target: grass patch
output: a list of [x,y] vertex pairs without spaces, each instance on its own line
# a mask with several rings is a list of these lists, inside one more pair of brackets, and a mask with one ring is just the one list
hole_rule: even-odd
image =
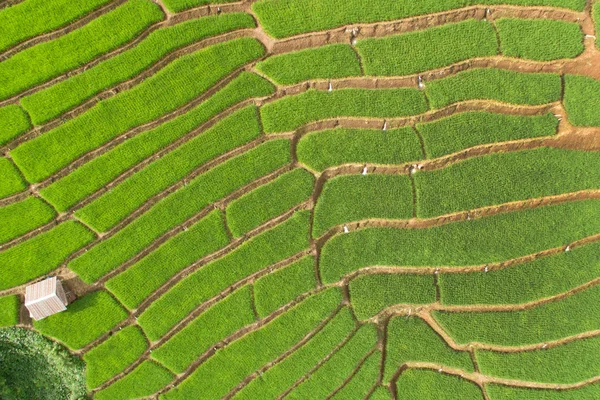
[[321,171],[334,166],[351,163],[390,164],[399,164],[422,159],[422,153],[418,137],[412,129],[407,127],[385,131],[370,129],[350,129],[338,128],[310,133],[302,137],[298,143],[297,152],[299,161],[308,167],[316,171]]
[[461,113],[430,122],[417,124],[416,128],[422,137],[427,158],[434,158],[443,156],[479,145],[556,135],[558,127],[558,119],[551,113],[538,116],[525,116],[498,114],[485,111],[470,111]]
[[226,297],[204,312],[158,348],[153,351],[152,357],[176,373],[182,373],[199,357],[212,346],[255,320],[252,308],[252,295],[249,286],[244,286]]
[[436,290],[433,275],[382,274],[369,274],[359,276],[351,281],[349,287],[351,301],[358,319],[365,320],[374,316],[386,308],[398,304],[427,304],[436,302]]
[[[146,309],[139,317],[139,323],[147,334],[153,340],[158,339],[169,331],[172,327],[205,301],[218,294],[232,284],[258,271],[295,254],[309,247],[309,211],[302,211],[296,213],[290,218],[281,224],[246,241],[234,250],[222,257],[210,262],[179,282]],[[193,291],[194,296],[188,296]]]
[[488,384],[485,389],[491,399],[520,400],[570,400],[595,399],[600,397],[600,384],[597,383],[593,384],[589,384],[579,388],[567,390],[543,389],[533,389],[512,387],[495,384]]
[[38,84],[43,83],[65,72],[83,65],[99,56],[112,50],[130,41],[152,24],[161,20],[165,17],[157,5],[147,0],[130,0],[112,11],[99,17],[82,27],[51,41],[41,43],[17,53],[0,64],[0,100],[4,100]]
[[227,245],[229,241],[224,223],[224,218],[220,210],[215,210],[204,218],[196,223],[187,230],[179,233],[171,238],[154,251],[120,274],[112,278],[106,282],[106,286],[128,309],[135,309],[149,296],[178,272],[205,256]]
[[18,295],[9,295],[0,297],[0,327],[10,326],[17,325],[19,321],[20,300]]
[[565,245],[574,241],[600,232],[600,222],[588,217],[600,213],[600,201],[590,200],[542,207],[510,213],[499,214],[474,220],[467,220],[425,229],[409,229],[377,228],[363,229],[336,236],[327,242],[321,252],[321,272],[324,283],[336,282],[346,274],[364,267],[375,266],[465,266],[499,262],[537,252],[546,249]]
[[337,288],[331,288],[310,297],[256,331],[249,333],[240,339],[217,351],[214,356],[201,365],[177,387],[161,396],[163,400],[188,399],[200,393],[206,398],[220,398],[225,395],[238,384],[248,375],[275,358],[300,340],[338,307],[341,301],[341,291]]
[[467,380],[462,379],[456,376],[443,374],[436,371],[428,370],[409,369],[401,374],[397,380],[398,394],[397,399],[408,400],[418,399],[421,400],[437,400],[443,398],[448,398],[448,393],[452,394],[452,399],[469,400],[481,400],[483,396],[481,389],[473,383]]
[[176,50],[208,37],[237,29],[254,27],[255,23],[250,15],[243,13],[233,13],[196,19],[153,31],[147,37],[134,47],[122,53],[110,58],[83,72],[60,82],[50,87],[22,98],[21,103],[31,116],[33,123],[38,125],[57,117],[106,89],[136,76],[170,53]]
[[399,88],[401,89],[342,89],[331,92],[315,90],[310,90],[298,95],[286,97],[265,105],[260,109],[265,132],[271,133],[291,131],[310,122],[337,117],[400,117],[418,114],[427,111],[427,106],[423,93],[416,89]]
[[132,128],[153,120],[184,105],[200,95],[237,68],[262,55],[264,51],[262,44],[254,39],[242,38],[215,45],[181,57],[168,65],[142,83],[98,103],[88,111],[48,132],[15,148],[11,154],[28,179],[33,182],[38,182],[50,176],[79,157]]
[[87,388],[94,389],[124,370],[141,356],[147,348],[148,344],[139,327],[135,326],[127,326],[85,354],[83,358],[86,363],[86,370]]
[[407,175],[388,175],[370,174],[365,176],[359,175],[343,175],[335,177],[327,181],[324,186],[314,209],[313,237],[317,238],[324,234],[331,228],[342,223],[368,219],[410,219],[413,215],[413,192],[410,179]]
[[380,352],[375,352],[370,356],[368,357],[360,367],[360,368],[341,389],[330,398],[334,400],[357,398],[365,398],[377,380],[379,375],[380,362],[382,355]]
[[600,108],[600,81],[589,77],[576,75],[565,75],[565,90],[563,103],[570,123],[576,126],[600,126],[600,115],[597,110]]
[[106,291],[99,291],[88,294],[68,305],[67,310],[50,316],[34,323],[34,327],[43,334],[58,340],[74,350],[81,349],[108,331],[127,317],[127,313]]
[[272,181],[254,190],[231,202],[226,208],[227,223],[234,237],[239,237],[271,219],[279,215],[308,199],[312,194],[315,180],[314,176],[305,170],[299,168],[284,174]]
[[0,157],[0,176],[2,176],[2,181],[0,181],[0,198],[4,198],[25,190],[28,186],[17,168],[8,158]]
[[164,0],[164,4],[170,11],[175,12],[179,12],[183,11],[187,9],[215,3],[221,4],[233,2],[236,0]]
[[526,73],[495,69],[475,69],[461,72],[455,75],[441,79],[427,82],[425,91],[432,108],[440,108],[457,102],[469,100],[493,100],[501,102],[523,105],[539,105],[558,101],[561,97],[561,82],[559,74],[539,73]]
[[383,386],[378,386],[368,399],[369,400],[389,400],[392,398],[390,392],[388,388]]
[[6,268],[0,277],[0,290],[6,289],[26,283],[51,271],[60,265],[70,254],[84,246],[96,237],[80,223],[73,221],[68,221],[58,225],[50,230],[33,237],[0,253],[0,264]]
[[356,46],[361,57],[366,75],[375,76],[397,76],[414,74],[446,66],[472,58],[478,57],[495,56],[498,52],[498,44],[493,26],[489,23],[484,21],[472,19],[456,23],[435,27],[429,29],[381,38],[369,38],[358,41]]
[[94,398],[98,400],[124,400],[149,396],[161,389],[174,379],[174,375],[165,368],[152,361],[147,360],[143,362],[130,373],[110,386],[96,393]]
[[578,191],[588,189],[596,189],[600,187],[600,170],[593,167],[600,165],[600,152],[590,152],[550,148],[540,148],[522,151],[492,154],[465,160],[442,169],[433,171],[422,171],[414,176],[417,193],[417,214],[421,219],[459,211],[523,200]]
[[362,75],[359,61],[357,55],[350,45],[342,44],[334,44],[321,47],[311,48],[290,53],[274,56],[262,61],[255,66],[261,72],[277,83],[283,85],[288,85],[310,80],[315,79],[332,79],[358,76]]
[[0,108],[0,145],[6,144],[27,131],[31,128],[31,123],[28,114],[18,105],[11,104]]
[[28,197],[23,200],[16,202],[0,208],[0,220],[4,222],[0,226],[0,243],[5,243],[20,236],[53,220],[56,215],[55,211],[43,201],[36,197]]
[[438,364],[463,370],[467,372],[474,372],[473,363],[468,352],[457,351],[449,347],[445,342],[425,321],[417,317],[408,318],[404,317],[393,317],[388,324],[387,331],[386,355],[383,382],[390,382],[401,366],[408,362],[424,362]]
[[256,308],[257,312],[260,317],[264,317],[296,298],[300,295],[316,288],[317,285],[315,271],[315,260],[313,256],[307,256],[282,269],[273,272],[258,279],[254,284],[254,292]]
[[261,145],[239,156],[233,158],[198,176],[185,187],[164,198],[145,213],[111,237],[103,241],[69,263],[69,268],[76,272],[84,281],[91,283],[133,257],[149,245],[156,239],[174,227],[182,223],[214,202],[224,197],[243,186],[283,166],[291,161],[289,140],[274,140]]

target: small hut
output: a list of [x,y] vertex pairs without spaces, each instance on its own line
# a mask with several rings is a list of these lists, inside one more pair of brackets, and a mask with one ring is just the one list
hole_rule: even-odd
[[40,282],[27,286],[25,296],[25,305],[29,312],[31,317],[35,320],[40,320],[48,316],[65,310],[68,303],[66,296],[61,283],[56,277],[50,277]]

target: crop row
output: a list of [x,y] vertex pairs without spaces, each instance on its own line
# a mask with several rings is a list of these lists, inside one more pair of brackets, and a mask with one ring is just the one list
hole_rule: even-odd
[[173,380],[174,376],[170,371],[153,361],[145,360],[131,372],[108,387],[95,393],[94,398],[100,400],[126,400],[134,398],[141,398],[152,395]]
[[480,388],[472,382],[456,376],[444,374],[437,371],[424,369],[408,369],[401,374],[395,382],[398,394],[397,399],[405,400],[414,399],[433,400],[442,398],[451,392],[455,399],[467,400],[484,400],[483,394]]
[[499,384],[491,384],[487,386],[486,391],[491,400],[501,399],[506,400],[536,400],[542,398],[549,400],[567,400],[594,399],[600,397],[600,383],[595,383],[574,389],[562,391],[558,391],[553,389],[532,389],[498,385]]
[[0,219],[2,223],[0,226],[0,244],[7,242],[53,220],[57,215],[53,208],[43,201],[36,197],[27,197],[25,199],[0,208]]
[[0,146],[5,144],[29,130],[31,127],[31,123],[27,114],[19,105],[9,105],[0,108]]
[[0,157],[0,176],[2,176],[2,181],[0,181],[0,198],[4,198],[25,190],[28,186],[16,166],[8,158]]
[[565,81],[564,105],[569,121],[576,126],[591,126],[600,127],[600,116],[598,112],[600,105],[600,80],[596,80],[590,77],[574,75],[566,75],[564,79]]
[[18,324],[20,319],[19,313],[20,309],[20,303],[18,295],[8,295],[6,296],[0,297],[0,327],[13,326]]

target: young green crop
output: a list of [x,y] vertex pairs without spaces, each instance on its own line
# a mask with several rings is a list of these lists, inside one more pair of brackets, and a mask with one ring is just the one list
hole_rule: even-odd
[[306,49],[295,52],[277,55],[260,62],[255,66],[261,72],[277,83],[283,85],[288,85],[310,80],[315,79],[332,79],[357,76],[362,75],[359,61],[357,55],[350,45],[343,44],[335,44],[326,46]]
[[227,223],[234,237],[239,237],[271,219],[281,214],[309,198],[313,191],[315,179],[312,174],[303,169],[295,169],[256,189],[231,202],[226,209]]
[[600,127],[600,114],[597,112],[600,107],[600,81],[586,76],[574,75],[565,75],[564,79],[565,81],[564,105],[569,122],[576,126],[591,126]]
[[9,295],[0,297],[0,327],[12,326],[18,324],[20,319],[19,313],[20,311],[20,301],[18,295]]
[[495,271],[469,273],[465,274],[440,274],[438,280],[442,304],[513,304],[524,303],[560,294],[597,278],[597,272],[600,267],[600,261],[598,257],[600,250],[600,242],[596,242],[574,248],[567,252],[541,258]]
[[264,53],[264,46],[253,38],[242,38],[211,46],[179,58],[133,88],[101,101],[88,111],[48,132],[15,148],[11,153],[17,165],[21,167],[25,176],[33,182],[38,182],[50,176],[80,156],[96,148],[132,128],[153,120],[184,105],[200,95],[233,71]]
[[133,166],[197,128],[219,113],[239,102],[251,97],[262,97],[273,93],[274,88],[269,82],[255,74],[243,72],[225,87],[190,111],[183,115],[128,140],[76,169],[68,175],[54,182],[41,190],[40,194],[60,211],[66,211],[88,196],[98,190]]
[[74,2],[70,0],[27,0],[8,7],[0,11],[0,53],[13,46],[19,43],[36,36],[53,30],[61,27],[77,19],[110,2],[112,0],[85,0]]
[[466,372],[474,372],[474,366],[469,353],[453,350],[423,319],[416,317],[409,318],[403,317],[395,317],[390,320],[387,330],[386,355],[383,382],[390,382],[399,369],[407,362],[424,362],[437,364],[460,369]]
[[140,328],[136,326],[127,326],[97,346],[93,348],[82,357],[86,364],[86,381],[88,389],[94,389],[124,370],[128,366],[138,359],[144,352],[148,346],[148,344]]
[[498,31],[501,51],[504,56],[543,61],[547,61],[578,57],[584,50],[583,40],[584,35],[579,24],[560,20],[544,19],[523,19],[501,18],[495,21]]
[[68,221],[60,224],[48,231],[35,236],[6,250],[0,252],[0,263],[4,270],[0,277],[0,290],[6,289],[23,284],[47,273],[59,266],[70,254],[86,245],[95,238],[94,234],[81,224],[74,221]]
[[438,400],[442,398],[449,398],[448,394],[453,395],[450,398],[458,400],[481,400],[484,398],[481,390],[477,385],[470,381],[461,378],[457,376],[444,374],[437,371],[422,369],[408,369],[401,374],[396,382],[398,390],[397,400]]
[[436,302],[436,290],[433,275],[384,274],[368,274],[357,277],[351,281],[349,287],[351,302],[358,319],[365,320],[374,316],[388,307],[398,304],[428,304]]
[[313,256],[307,256],[286,267],[266,275],[254,282],[254,289],[255,303],[257,312],[260,317],[265,317],[280,307],[288,303],[302,294],[314,289],[317,285],[315,271],[315,260]]
[[243,13],[231,13],[190,20],[154,31],[134,47],[102,62],[77,75],[73,76],[45,89],[24,97],[20,102],[30,115],[34,124],[38,125],[57,117],[104,90],[136,76],[170,53],[176,50],[208,37],[237,29],[254,27],[255,23],[250,15]]
[[58,340],[73,350],[78,350],[101,336],[122,321],[129,315],[106,291],[97,291],[85,295],[69,305],[67,310],[34,322],[34,327],[43,334]]
[[557,133],[558,120],[552,113],[536,116],[527,116],[498,114],[485,111],[470,111],[456,114],[431,122],[417,124],[416,128],[423,139],[425,151],[428,158],[440,157],[479,145],[547,136],[551,136]]
[[182,373],[199,357],[208,349],[243,327],[252,323],[255,319],[252,307],[252,294],[249,286],[244,286],[226,297],[204,312],[158,348],[153,351],[152,357],[171,370],[176,373]]
[[600,233],[600,220],[588,216],[600,214],[600,201],[588,200],[541,207],[458,222],[430,228],[412,229],[378,228],[363,229],[336,236],[329,240],[322,249],[320,262],[322,278],[325,283],[336,282],[346,274],[364,267],[377,266],[456,266],[479,265],[498,262],[538,252],[550,248],[562,246],[582,238]]
[[465,160],[442,169],[433,171],[422,171],[414,175],[417,203],[417,217],[426,218],[466,210],[516,201],[555,195],[583,190],[600,188],[600,169],[593,166],[600,166],[600,152],[591,152],[550,148],[540,148],[523,151],[491,154],[480,157]]
[[491,400],[571,400],[594,399],[600,398],[600,383],[594,383],[573,389],[567,390],[543,389],[537,389],[523,388],[493,384],[486,385],[486,392]]
[[325,184],[314,208],[313,237],[317,238],[324,234],[331,228],[339,224],[367,219],[410,219],[413,215],[413,192],[410,178],[405,175],[388,175],[370,174],[365,176],[359,175],[341,175],[328,180]]
[[217,157],[249,142],[261,135],[256,106],[249,106],[220,121],[214,126],[149,164],[107,192],[76,212],[75,215],[94,229],[101,232],[108,231],[146,202],[152,197],[176,183],[207,162]]
[[257,379],[253,380],[231,398],[235,400],[253,400],[259,398],[276,398],[312,369],[317,363],[329,354],[354,331],[356,323],[349,308],[344,307],[318,332],[296,351],[266,371]]
[[18,105],[13,104],[0,108],[0,146],[9,142],[27,131],[31,128],[31,123],[28,114]]
[[165,368],[150,360],[147,360],[143,362],[131,372],[108,387],[94,394],[94,398],[98,400],[125,400],[150,396],[165,386],[174,379],[174,375]]
[[219,350],[209,359],[195,370],[180,384],[160,397],[163,400],[186,399],[195,398],[199,396],[210,399],[224,396],[247,376],[278,356],[303,338],[338,307],[342,299],[340,288],[331,288],[310,297],[260,328],[231,343],[227,346]]
[[[179,282],[157,300],[152,303],[139,317],[139,323],[150,338],[154,340],[159,338],[186,316],[205,301],[215,296],[232,284],[248,276],[277,262],[285,259],[309,247],[309,211],[300,211],[279,225],[252,238],[222,257],[210,262]],[[194,297],[190,295],[193,291]]]
[[[600,3],[596,2],[595,2],[592,8],[592,15],[595,22],[595,28],[596,26],[595,32],[600,32]],[[600,50],[600,37],[596,37],[596,45]]]
[[351,163],[392,164],[400,164],[410,161],[421,160],[423,156],[419,140],[413,129],[408,127],[397,129],[388,130],[360,129],[350,129],[338,128],[310,133],[299,140],[297,148],[298,160],[313,170],[321,171],[334,166]]
[[457,102],[476,99],[497,101],[522,105],[539,105],[558,101],[561,97],[561,80],[559,74],[539,73],[527,73],[496,69],[474,69],[461,72],[455,75],[440,79],[427,82],[425,89],[431,108],[440,108]]
[[391,394],[388,388],[383,386],[378,386],[368,399],[369,400],[391,400]]
[[274,140],[261,145],[254,149],[231,159],[200,175],[183,188],[162,199],[149,210],[114,235],[100,243],[69,263],[69,268],[77,273],[84,281],[91,283],[133,257],[166,232],[203,210],[207,206],[255,180],[283,166],[291,161],[289,140]]
[[371,76],[394,76],[409,75],[439,68],[472,58],[494,56],[498,53],[498,44],[493,26],[489,23],[484,21],[472,19],[456,23],[444,25],[424,30],[380,38],[370,38],[359,40],[356,46],[364,67],[365,74]]
[[163,19],[164,15],[156,4],[147,0],[131,0],[107,14],[101,16],[82,27],[51,41],[41,43],[20,52],[0,63],[0,100],[4,100],[38,84],[46,82],[61,74],[90,62],[97,57],[114,49],[130,41],[138,35],[149,26]]
[[177,13],[188,9],[197,7],[209,4],[221,4],[233,2],[236,0],[164,0],[165,6],[171,11]]
[[28,185],[17,168],[8,158],[0,157],[0,175],[3,179],[0,182],[0,198],[4,198],[25,190]]
[[333,400],[350,400],[356,398],[365,398],[377,381],[379,375],[379,371],[382,355],[380,352],[375,352],[365,359],[360,368],[352,377],[351,375],[349,382],[344,382],[344,385],[330,398]]
[[337,117],[399,117],[413,115],[425,112],[427,107],[423,93],[416,89],[401,88],[399,89],[341,89],[330,92],[311,89],[299,95],[285,97],[261,107],[261,116],[266,133],[273,133],[291,131],[310,122]]
[[3,221],[0,225],[0,244],[7,242],[47,223],[53,220],[56,214],[53,208],[43,201],[36,197],[28,197],[23,200],[16,202],[0,208],[0,221]]
[[561,299],[536,306],[522,311],[480,312],[460,312],[456,313],[444,312],[434,312],[433,316],[450,336],[459,344],[465,344],[471,342],[485,343],[506,346],[518,346],[542,343],[576,335],[588,331],[596,330],[600,323],[600,310],[598,306],[600,299],[600,286],[594,286]]

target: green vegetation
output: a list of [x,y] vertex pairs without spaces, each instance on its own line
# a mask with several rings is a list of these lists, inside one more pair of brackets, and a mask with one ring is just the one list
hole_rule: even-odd
[[390,382],[401,366],[408,362],[427,362],[460,369],[467,372],[473,372],[475,368],[468,352],[457,351],[450,348],[438,334],[424,321],[420,318],[414,317],[409,318],[403,317],[395,317],[388,322],[387,333],[387,347],[383,382]]
[[342,299],[341,292],[338,288],[331,288],[310,297],[259,329],[247,334],[240,339],[217,351],[215,355],[202,364],[177,387],[161,396],[161,400],[188,399],[196,393],[200,393],[207,398],[220,398],[231,390],[247,376],[288,349],[300,340],[338,307]]
[[128,326],[118,332],[84,355],[83,358],[86,363],[86,381],[88,389],[92,389],[97,387],[124,370],[141,356],[147,348],[148,344],[139,327],[135,326]]
[[3,222],[0,225],[0,243],[5,243],[49,222],[56,216],[56,212],[42,200],[36,197],[28,197],[23,200],[8,205],[0,208],[0,220]]
[[173,380],[174,376],[165,368],[152,361],[147,360],[143,362],[130,373],[110,386],[96,393],[94,398],[98,400],[125,400],[149,396],[159,390]]
[[106,282],[106,286],[119,300],[125,306],[130,309],[136,309],[141,303],[146,298],[178,272],[205,256],[227,245],[229,241],[222,214],[219,210],[215,210],[189,228],[172,237],[158,248],[120,274]]
[[20,52],[0,63],[0,100],[11,97],[26,89],[49,80],[65,72],[83,65],[97,57],[126,43],[134,38],[150,25],[163,19],[164,15],[156,4],[146,0],[129,0],[125,4],[106,14],[97,18],[86,25],[54,40],[36,45]]
[[359,328],[349,341],[340,349],[333,354],[328,360],[315,371],[310,374],[308,378],[290,392],[288,398],[293,399],[325,398],[339,386],[343,383],[345,379],[349,376],[368,352],[374,348],[377,342],[377,329],[374,325],[366,324]]
[[[592,7],[592,13],[593,19],[595,22],[595,28],[596,26],[595,32],[600,32],[600,3],[596,2],[595,2]],[[596,37],[596,45],[600,50],[600,37]]]
[[73,221],[68,221],[58,225],[50,230],[33,237],[0,253],[0,264],[5,269],[0,276],[0,290],[6,289],[23,284],[47,273],[59,266],[70,254],[84,246],[96,237],[80,223]]
[[295,52],[273,56],[257,64],[256,68],[277,83],[283,85],[295,84],[296,83],[313,79],[331,79],[349,77],[362,75],[359,61],[357,55],[350,45],[343,44],[335,44],[331,45],[307,49]]
[[370,274],[359,276],[351,281],[349,287],[351,301],[358,319],[363,320],[373,317],[381,311],[390,306],[398,304],[427,304],[436,302],[436,292],[433,275],[422,275],[390,274],[387,273],[383,274]]
[[29,113],[33,122],[38,125],[48,121],[71,109],[104,90],[134,77],[148,68],[170,53],[207,37],[242,28],[251,28],[255,26],[254,21],[250,15],[243,13],[232,13],[186,21],[179,24],[154,31],[138,44],[130,49],[104,61],[80,74],[71,77],[45,89],[27,96],[21,100],[21,104]]
[[31,123],[28,114],[19,106],[14,104],[0,108],[0,145],[4,145],[27,131],[31,128]]
[[351,163],[390,164],[400,164],[410,161],[420,160],[423,156],[418,138],[412,128],[403,128],[384,131],[367,129],[350,129],[338,128],[310,133],[302,137],[298,143],[297,152],[299,161],[313,170],[320,171],[338,165]]
[[215,3],[220,4],[234,2],[234,0],[164,0],[164,3],[169,10],[173,12],[179,12],[183,11],[187,9]]
[[83,280],[89,283],[93,282],[133,257],[162,235],[201,211],[211,204],[252,181],[277,169],[290,162],[290,144],[288,140],[275,140],[266,143],[237,157],[233,158],[198,176],[182,189],[171,194],[156,204],[148,211],[111,237],[100,243],[69,263],[69,268],[76,272]]
[[537,116],[525,116],[498,114],[485,111],[470,111],[452,115],[435,121],[417,124],[416,127],[423,139],[425,151],[428,158],[440,157],[479,145],[555,135],[558,127],[558,120],[551,113]]
[[266,133],[271,133],[291,131],[310,122],[337,117],[397,117],[413,115],[425,112],[427,107],[423,93],[416,89],[399,88],[401,89],[342,89],[331,92],[315,90],[310,90],[298,95],[286,97],[265,105],[260,109],[262,119]]
[[236,400],[253,400],[259,398],[275,398],[282,393],[296,381],[307,374],[321,360],[334,350],[336,346],[355,330],[355,322],[349,308],[345,307],[338,312],[326,325],[297,350],[283,360],[264,372],[232,397]]
[[0,397],[7,400],[30,399],[48,400],[65,399],[84,399],[86,394],[84,364],[79,358],[73,356],[63,347],[56,343],[50,341],[39,334],[29,330],[17,328],[0,329]]
[[600,337],[583,339],[547,349],[513,353],[503,353],[488,351],[476,351],[477,362],[482,374],[490,376],[534,382],[572,384],[590,379],[600,374]]
[[259,19],[260,23],[269,34],[277,38],[291,36],[303,33],[334,28],[340,26],[352,24],[394,20],[414,16],[445,11],[478,4],[485,5],[503,4],[522,5],[539,5],[568,8],[579,11],[583,11],[585,7],[585,0],[426,0],[406,2],[390,2],[386,0],[371,0],[368,7],[360,0],[333,3],[329,0],[262,0],[253,4],[253,9]]
[[600,322],[600,310],[597,306],[600,296],[600,286],[594,286],[590,288],[557,301],[550,302],[522,311],[484,312],[455,313],[441,312],[434,312],[434,317],[456,342],[462,344],[472,342],[486,343],[507,346],[517,346],[541,343],[547,341],[556,340],[588,331],[595,330]]
[[4,198],[25,190],[28,186],[21,174],[12,161],[4,157],[0,157],[0,176],[2,176],[2,180],[0,183],[0,198]]
[[212,346],[232,334],[239,329],[254,322],[254,314],[252,308],[252,295],[249,286],[245,286],[226,297],[204,312],[158,348],[153,351],[152,357],[176,373],[182,373],[199,357]]
[[226,208],[227,223],[234,237],[239,237],[271,219],[279,215],[306,200],[311,196],[315,180],[312,174],[303,169],[295,169],[256,189],[231,202]]
[[600,261],[598,257],[600,250],[600,243],[592,243],[576,247],[567,252],[540,258],[529,262],[508,267],[500,270],[483,273],[453,274],[440,274],[438,279],[441,295],[441,302],[445,304],[511,304],[524,303],[559,294],[597,278]]
[[373,352],[363,363],[355,375],[351,377],[349,382],[345,383],[343,387],[330,398],[337,400],[347,399],[350,400],[358,397],[363,399],[369,392],[378,378],[379,374],[380,361],[382,356],[380,352]]
[[18,325],[20,317],[19,315],[20,307],[20,303],[19,296],[15,295],[9,295],[0,297],[0,327]]
[[38,182],[50,176],[80,156],[134,127],[145,123],[176,109],[197,97],[233,71],[248,62],[262,55],[264,51],[262,44],[254,39],[242,38],[215,45],[181,57],[133,88],[101,101],[85,113],[32,140],[22,144],[10,152],[16,163],[31,182]]
[[158,339],[188,314],[205,301],[218,294],[232,284],[258,271],[308,248],[309,244],[309,211],[300,211],[279,225],[246,241],[234,250],[219,258],[205,265],[179,282],[157,300],[152,303],[140,316],[138,320],[143,329],[152,340]]
[[50,316],[34,323],[35,328],[43,334],[58,340],[74,350],[80,349],[101,336],[126,318],[128,313],[105,291],[98,291],[86,295],[72,303],[68,306],[67,310]]
[[65,211],[96,191],[138,163],[197,128],[210,119],[227,108],[248,98],[265,96],[271,94],[275,90],[269,82],[254,74],[243,72],[225,87],[193,109],[185,114],[161,125],[154,129],[142,133],[128,140],[71,172],[70,174],[54,182],[41,190],[40,194],[60,211]]
[[522,105],[537,105],[549,103],[560,100],[561,94],[561,80],[559,74],[539,73],[526,73],[495,69],[474,69],[459,73],[455,75],[441,79],[427,82],[425,90],[432,108],[440,108],[457,102],[476,99],[491,100]]
[[548,206],[451,223],[436,227],[419,229],[370,228],[338,235],[326,243],[322,250],[320,264],[323,281],[327,283],[337,281],[347,273],[369,266],[456,266],[477,265],[498,262],[538,252],[549,248],[563,246],[574,241],[600,232],[600,222],[588,217],[600,213],[600,201],[591,200]]
[[73,21],[110,2],[112,0],[86,0],[74,2],[69,0],[27,0],[6,8],[0,11],[0,53],[13,46],[19,43],[38,35],[48,32],[61,27]]
[[564,106],[570,123],[576,126],[600,126],[600,116],[598,112],[600,105],[600,81],[585,76],[573,75],[565,75],[565,81]]
[[502,54],[506,56],[541,61],[546,61],[569,58],[574,58],[581,54],[584,50],[583,40],[584,36],[579,24],[570,22],[548,19],[521,19],[501,18],[495,21],[498,30]]
[[386,389],[388,388],[382,386],[378,386],[368,399],[369,400],[389,400],[391,399],[391,395],[389,389]]
[[587,385],[574,389],[567,390],[543,389],[533,389],[512,387],[495,384],[490,384],[486,386],[486,391],[491,400],[503,399],[504,400],[570,400],[595,399],[600,396],[600,384],[596,383]]
[[411,32],[399,35],[380,38],[369,38],[359,41],[356,46],[361,57],[366,75],[377,76],[394,76],[409,75],[446,66],[472,58],[480,57],[493,56],[498,53],[498,45],[494,28],[490,23],[479,20],[467,20],[457,23],[444,25],[420,31]]
[[473,383],[467,380],[464,380],[456,376],[443,374],[436,371],[429,370],[409,369],[401,374],[396,383],[399,390],[397,399],[402,400],[411,400],[415,399],[424,400],[436,400],[443,398],[446,400],[483,400],[483,395],[481,389]]
[[313,256],[307,256],[282,269],[277,270],[262,277],[254,283],[254,292],[256,308],[257,312],[260,317],[265,317],[280,307],[288,303],[296,298],[300,295],[316,288],[315,261]]
[[422,218],[437,216],[459,211],[523,200],[583,190],[600,188],[600,169],[593,167],[600,165],[600,152],[591,152],[550,148],[540,148],[523,151],[491,154],[459,162],[440,170],[419,172],[414,178],[417,195],[417,215]]
[[370,174],[365,176],[359,175],[343,175],[335,177],[325,183],[314,209],[313,237],[319,237],[326,233],[330,228],[343,223],[367,219],[410,219],[413,215],[413,192],[410,179],[407,175],[388,175]]

